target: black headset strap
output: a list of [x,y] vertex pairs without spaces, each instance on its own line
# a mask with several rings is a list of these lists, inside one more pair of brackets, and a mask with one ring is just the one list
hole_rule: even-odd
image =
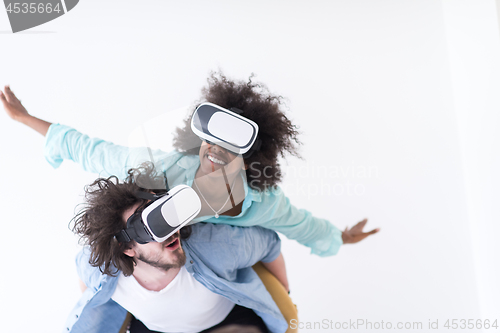
[[[123,243],[127,243],[131,241],[134,237],[136,233],[133,227],[131,227],[129,221],[127,221],[127,226],[118,233],[115,236],[118,242]],[[154,201],[160,198],[161,196],[148,192],[140,191],[136,191],[135,194],[138,198],[148,200]],[[127,231],[129,229],[132,234],[132,238]],[[133,216],[135,215],[132,215],[129,219]]]
[[115,235],[116,238],[119,243],[127,243],[131,241],[131,239],[129,235],[128,234],[125,229],[124,229],[119,232],[119,233]]
[[165,188],[167,192],[167,194],[170,190],[168,183],[168,180],[166,175],[166,171],[163,171],[164,182],[165,184]]
[[239,115],[241,115],[243,112],[244,111],[240,109],[235,107],[231,107],[230,110],[231,111]]
[[[129,217],[127,221],[126,227],[116,234],[114,235],[119,243],[127,243],[133,240],[141,244],[144,244],[150,241],[154,241],[154,239],[149,231],[144,227],[144,222],[143,224],[141,214],[136,213]],[[144,233],[143,236],[139,234]]]
[[135,194],[137,197],[142,199],[154,201],[160,198],[161,196],[152,193],[141,191],[136,191]]
[[244,158],[249,158],[255,151],[259,151],[262,145],[262,141],[261,139],[257,137],[257,138],[252,146],[249,151],[248,151],[241,156]]

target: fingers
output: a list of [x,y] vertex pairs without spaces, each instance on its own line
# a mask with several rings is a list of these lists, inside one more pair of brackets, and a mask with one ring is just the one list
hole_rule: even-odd
[[0,100],[4,103],[8,102],[7,101],[6,97],[2,91],[0,89]]
[[361,229],[366,225],[367,221],[366,217],[365,219],[357,223],[353,228]]
[[5,86],[4,91],[5,89],[5,93],[3,93],[4,97],[5,97],[5,101],[9,103],[10,104],[15,105],[17,104],[22,105],[21,100],[18,99],[12,91],[10,87],[11,86]]
[[380,228],[375,228],[377,229],[374,229],[366,233],[368,235],[372,235],[380,231]]
[[362,226],[366,225],[367,221],[367,218],[366,218],[361,221],[357,223],[359,224],[356,224]]
[[362,231],[368,220],[367,218],[366,218],[359,222],[349,230],[347,226],[345,230],[344,229],[344,233],[350,232],[348,233],[356,239],[355,243],[356,242],[358,242],[367,237],[374,234],[378,233],[380,231],[380,227],[372,230],[368,232],[364,232]]
[[367,219],[365,219],[359,222],[351,228],[351,232],[358,233],[362,233],[362,231],[367,222]]
[[15,99],[15,95],[14,94],[11,90],[9,86],[5,86],[4,91],[5,89],[5,96],[8,102],[10,103]]

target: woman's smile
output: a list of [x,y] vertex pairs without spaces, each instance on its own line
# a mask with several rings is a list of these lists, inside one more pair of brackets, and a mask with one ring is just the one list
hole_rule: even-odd
[[212,162],[213,163],[221,165],[225,165],[228,163],[220,156],[210,152],[206,154],[208,160]]

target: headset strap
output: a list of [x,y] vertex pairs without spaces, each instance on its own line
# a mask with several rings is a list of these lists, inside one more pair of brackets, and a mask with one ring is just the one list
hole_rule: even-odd
[[243,112],[244,111],[235,107],[231,107],[230,110],[231,111],[239,115],[241,115]]
[[137,197],[142,199],[154,201],[160,198],[161,196],[152,193],[141,191],[136,191],[135,194]]
[[122,229],[119,233],[115,235],[116,238],[119,243],[127,243],[131,241],[131,239],[129,235],[128,234],[125,229]]
[[249,158],[255,151],[259,151],[262,145],[262,140],[257,137],[257,138],[252,146],[249,151],[248,151],[241,156],[244,158]]
[[[127,231],[129,228],[129,226],[127,222],[127,227],[121,230],[119,233],[115,234],[115,236],[118,242],[122,243],[126,243],[131,242],[132,238]],[[147,192],[141,191],[136,191],[135,193],[136,197],[143,199],[148,200],[154,201],[161,197],[161,196]],[[135,234],[135,231],[131,227],[132,234]]]

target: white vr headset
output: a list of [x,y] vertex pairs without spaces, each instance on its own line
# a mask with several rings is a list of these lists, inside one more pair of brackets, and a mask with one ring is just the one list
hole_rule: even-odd
[[170,190],[169,192],[163,195],[158,195],[147,192],[136,192],[137,197],[151,201],[143,211],[135,213],[127,219],[126,228],[115,235],[118,242],[127,242],[134,240],[140,244],[144,244],[150,242],[162,242],[166,240],[197,216],[201,209],[201,203],[199,198],[195,191],[190,187],[185,185],[179,185]]
[[206,102],[199,105],[193,114],[191,122],[191,129],[197,136],[211,144],[215,144],[235,154],[241,154],[244,158],[248,157],[255,151],[259,150],[261,145],[261,141],[258,137],[259,126],[254,122],[240,115],[243,111],[236,108],[231,108],[231,111],[214,104]]

